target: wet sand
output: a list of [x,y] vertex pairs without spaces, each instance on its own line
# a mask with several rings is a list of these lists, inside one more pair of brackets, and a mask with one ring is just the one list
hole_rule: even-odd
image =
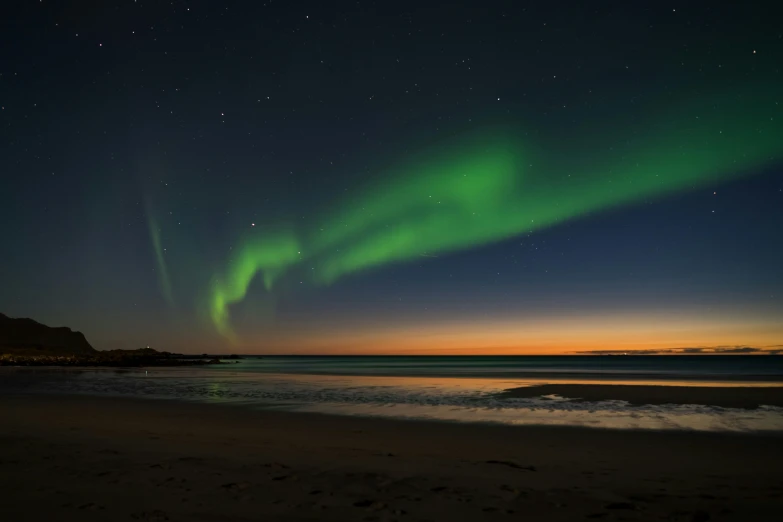
[[311,520],[358,521],[576,520],[747,521],[778,520],[783,504],[783,437],[772,436],[685,432],[641,432],[404,421],[251,410],[236,406],[90,397],[7,396],[0,398],[0,521],[78,520],[203,521]]
[[591,384],[544,384],[546,385],[512,388],[497,395],[502,398],[530,398],[551,395],[556,395],[578,401],[593,401],[622,400],[634,405],[689,404],[715,406],[729,408],[755,409],[763,405],[783,407],[783,387],[697,386],[635,385]]

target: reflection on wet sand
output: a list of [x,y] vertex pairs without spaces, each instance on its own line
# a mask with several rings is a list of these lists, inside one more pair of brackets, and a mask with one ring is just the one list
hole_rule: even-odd
[[511,379],[492,377],[454,377],[279,374],[187,368],[167,368],[118,372],[105,370],[67,371],[47,371],[18,369],[0,372],[0,393],[69,394],[137,397],[195,402],[227,403],[252,407],[353,415],[507,424],[586,426],[607,428],[708,430],[713,431],[783,431],[783,387],[780,383],[700,381],[658,381],[577,379],[550,381],[546,379]]
[[621,400],[633,405],[648,405],[679,404],[717,406],[727,408],[755,409],[761,406],[783,406],[783,387],[779,386],[764,387],[760,386],[702,386],[635,384],[618,384],[558,383],[533,386],[526,386],[509,389],[498,395],[499,398],[527,398],[553,396],[565,397],[575,401],[598,401]]

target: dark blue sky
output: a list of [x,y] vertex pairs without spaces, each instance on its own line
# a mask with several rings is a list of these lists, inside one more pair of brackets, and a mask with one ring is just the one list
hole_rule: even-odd
[[[620,133],[630,111],[653,113],[661,96],[674,101],[782,85],[783,43],[779,7],[760,1],[725,7],[690,1],[665,6],[657,2],[454,2],[440,6],[431,2],[127,2],[26,2],[7,8],[0,24],[0,213],[3,232],[0,279],[0,312],[80,329],[97,348],[152,346],[179,351],[245,351],[340,350],[343,345],[374,353],[373,331],[384,350],[420,348],[455,323],[470,330],[476,350],[498,348],[523,352],[556,349],[527,341],[528,328],[543,336],[554,319],[575,335],[557,342],[563,350],[601,343],[601,335],[585,326],[595,319],[602,327],[633,330],[632,348],[649,332],[667,332],[649,346],[775,345],[783,343],[779,318],[783,316],[783,166],[778,155],[751,171],[593,213],[533,233],[411,261],[388,264],[352,274],[327,287],[288,285],[271,297],[255,279],[245,300],[231,307],[240,338],[234,347],[218,334],[203,312],[204,294],[250,222],[269,226],[326,213],[350,189],[383,177],[383,165],[407,158],[435,139],[500,124],[522,126],[530,136],[556,144],[563,158],[592,141],[579,122],[600,121],[599,129]],[[161,232],[175,302],[166,303],[148,223],[151,215]],[[671,316],[692,319],[690,330],[671,330]],[[607,333],[610,346],[623,344]],[[471,349],[438,341],[438,346]]]

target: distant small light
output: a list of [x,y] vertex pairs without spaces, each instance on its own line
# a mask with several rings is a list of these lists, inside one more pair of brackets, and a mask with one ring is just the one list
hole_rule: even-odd
[[255,225],[255,223],[251,223],[251,226],[254,227]]

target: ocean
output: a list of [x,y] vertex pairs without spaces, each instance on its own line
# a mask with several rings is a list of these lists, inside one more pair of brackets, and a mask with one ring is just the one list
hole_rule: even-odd
[[249,372],[299,374],[463,377],[529,377],[555,379],[565,378],[690,380],[705,381],[783,381],[783,356],[740,356],[736,355],[686,356],[617,356],[275,356],[246,358],[236,370]]
[[621,399],[592,402],[577,401],[578,397],[542,396],[527,398],[510,398],[499,395],[504,390],[547,383],[620,384],[639,384],[736,387],[783,386],[783,356],[725,356],[340,356],[336,357],[298,356],[247,357],[220,365],[197,367],[110,369],[0,368],[0,391],[4,393],[66,393],[209,402],[248,407],[346,415],[358,415],[463,422],[484,422],[523,425],[549,425],[636,429],[674,429],[720,431],[783,431],[783,408],[765,405],[753,410],[728,408],[706,404],[684,404],[632,405]]

